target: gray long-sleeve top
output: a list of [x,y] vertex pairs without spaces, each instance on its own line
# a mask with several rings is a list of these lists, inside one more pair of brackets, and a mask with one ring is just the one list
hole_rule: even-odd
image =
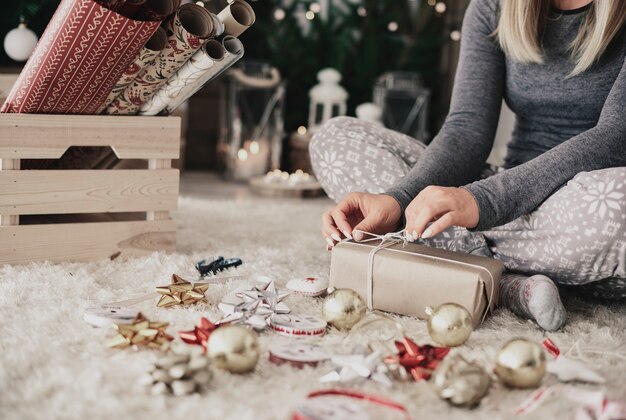
[[[386,193],[398,201],[404,210],[415,196],[428,185],[449,186],[464,186],[476,199],[480,212],[480,220],[476,230],[484,230],[504,224],[535,209],[554,192],[580,172],[626,165],[626,28],[617,34],[598,62],[581,74],[567,78],[575,64],[569,49],[589,8],[583,8],[568,12],[552,11],[543,36],[544,64],[524,64],[513,61],[503,53],[493,33],[498,24],[500,0],[472,0],[465,15],[462,30],[461,51],[449,113],[441,130],[409,173]],[[484,180],[476,181],[493,145],[502,98],[516,115],[516,123],[505,161],[506,170]]]

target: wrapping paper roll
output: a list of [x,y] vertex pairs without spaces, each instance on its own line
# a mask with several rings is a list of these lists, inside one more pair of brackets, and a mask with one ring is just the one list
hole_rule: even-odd
[[107,114],[131,115],[136,114],[142,104],[150,100],[159,88],[164,85],[171,76],[205,43],[207,38],[214,36],[219,27],[216,23],[217,19],[204,8],[194,4],[185,4],[179,8],[176,14],[171,17],[167,24],[168,41],[166,46],[156,59],[154,63],[146,67],[124,91],[106,109]]
[[127,0],[94,0],[97,2],[107,9],[118,12],[118,14],[123,7],[126,1]]
[[177,10],[180,4],[180,0],[145,0],[135,15],[137,19],[151,21],[162,20],[171,15]]
[[176,97],[172,98],[164,109],[162,113],[166,114],[170,114],[181,104],[189,98],[206,84],[220,76],[226,70],[243,57],[244,53],[244,48],[240,40],[231,36],[225,36],[221,42],[225,51],[223,59],[217,62],[200,75],[197,79],[185,86]]
[[124,4],[120,7],[119,13],[125,16],[130,17],[134,17],[137,13],[144,5],[146,2],[146,0],[126,0]]
[[225,51],[223,46],[220,42],[213,39],[209,41],[186,62],[156,93],[152,98],[141,107],[139,115],[156,115],[165,108],[170,103],[176,99],[186,86],[195,84],[209,69],[224,58]]
[[133,63],[125,70],[123,74],[117,82],[103,105],[99,108],[98,113],[100,113],[119,95],[132,83],[140,72],[147,66],[154,62],[167,43],[167,36],[166,31],[160,26],[150,39],[142,49]]
[[145,22],[132,20],[105,8],[92,0],[62,0],[30,58],[26,64],[0,112],[21,113],[47,113],[94,114],[102,104],[115,84],[159,26],[159,22]]
[[255,13],[251,6],[244,0],[235,0],[227,5],[218,15],[219,20],[224,23],[226,34],[237,37],[253,25],[256,19]]

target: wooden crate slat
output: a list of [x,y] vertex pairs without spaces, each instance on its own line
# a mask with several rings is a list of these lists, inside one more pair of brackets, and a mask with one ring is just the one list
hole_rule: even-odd
[[179,158],[180,130],[180,117],[117,116],[22,114],[0,114],[0,159],[53,159],[60,158],[67,149],[72,146],[110,146],[120,159],[175,159]]
[[21,264],[39,260],[46,260],[54,262],[69,261],[86,261],[123,256],[143,255],[156,251],[174,251],[175,247],[176,224],[174,220],[159,220],[157,221],[138,221],[86,223],[12,226],[0,226],[0,264]]
[[0,215],[52,214],[75,213],[135,212],[163,210],[174,210],[177,206],[179,171],[175,169],[164,169],[160,170],[58,170],[0,171]]

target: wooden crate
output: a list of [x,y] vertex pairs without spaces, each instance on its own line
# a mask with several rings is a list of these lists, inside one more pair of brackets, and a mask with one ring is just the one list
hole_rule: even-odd
[[[150,253],[157,250],[174,250],[176,241],[176,225],[169,213],[177,207],[179,184],[179,170],[171,168],[171,160],[179,157],[180,133],[180,117],[91,116],[16,114],[0,114],[0,264],[19,264],[37,260],[62,261],[84,261]],[[146,169],[74,170],[20,170],[20,159],[58,159],[71,146],[93,146],[110,147],[120,159],[147,159]]]

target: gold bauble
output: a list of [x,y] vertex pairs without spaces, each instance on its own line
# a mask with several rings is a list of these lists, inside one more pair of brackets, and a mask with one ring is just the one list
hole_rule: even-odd
[[207,353],[214,365],[227,370],[232,373],[245,373],[253,370],[257,363],[260,355],[259,342],[256,333],[238,325],[227,326],[221,327],[212,332],[207,343]]
[[499,352],[496,361],[495,372],[502,381],[502,382],[511,387],[520,388],[532,388],[538,386],[541,382],[546,370],[546,359],[544,351],[540,345],[532,341],[521,338],[517,338],[506,343]]
[[441,398],[446,400],[451,404],[456,406],[471,407],[476,406],[489,390],[490,378],[487,372],[479,365],[475,363],[469,362],[459,354],[455,354],[447,357],[441,361],[433,374],[432,379],[436,392]]
[[358,293],[350,289],[336,289],[326,297],[322,307],[322,314],[326,322],[339,329],[349,330],[365,316],[366,310],[366,304]]
[[429,334],[434,341],[439,344],[448,347],[454,347],[463,344],[469,337],[473,329],[473,322],[472,315],[462,306],[455,303],[444,303],[433,310],[427,324]]

